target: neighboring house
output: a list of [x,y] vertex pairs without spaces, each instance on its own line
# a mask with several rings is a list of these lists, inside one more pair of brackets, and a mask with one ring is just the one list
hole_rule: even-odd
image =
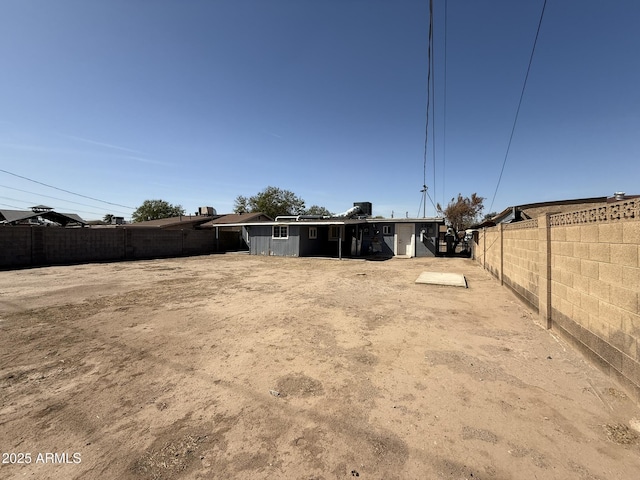
[[482,223],[471,226],[470,229],[475,229],[494,226],[501,223],[511,223],[538,218],[540,216],[548,213],[550,215],[584,209],[593,208],[606,205],[617,201],[640,197],[640,195],[627,195],[623,192],[616,192],[613,196],[607,197],[597,197],[556,201],[542,202],[509,207],[495,216],[482,222]]
[[132,223],[124,225],[116,225],[128,228],[155,228],[165,230],[175,230],[196,229],[201,225],[211,221],[213,219],[220,217],[220,215],[183,215],[179,216]]
[[235,224],[273,221],[273,219],[267,215],[262,213],[247,213],[237,214],[224,214],[210,221],[200,225],[200,228],[218,228],[222,227],[235,230],[240,232],[241,227],[229,227],[228,224]]
[[75,213],[64,213],[56,212],[53,208],[42,205],[31,207],[31,210],[12,210],[0,209],[0,224],[11,225],[18,225],[41,226],[55,225],[64,227],[77,226],[84,226],[88,223]]
[[408,219],[375,219],[357,215],[357,210],[346,215],[333,217],[301,216],[279,217],[275,221],[227,222],[223,219],[216,219],[216,225],[221,226],[241,228],[251,254],[299,257],[304,256],[351,257],[374,255],[407,257],[422,256],[434,256],[438,254],[438,239],[439,226],[444,224],[444,220],[440,218]]

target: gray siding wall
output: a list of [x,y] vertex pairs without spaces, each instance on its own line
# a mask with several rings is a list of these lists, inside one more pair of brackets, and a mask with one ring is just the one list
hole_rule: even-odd
[[[437,242],[438,224],[436,223],[429,222],[425,223],[415,223],[415,237],[416,247],[415,252],[417,257],[431,257],[436,256],[437,248]],[[422,230],[426,231],[422,241],[420,240]]]
[[323,229],[317,227],[317,239],[309,239],[309,226],[299,226],[299,256],[310,256],[322,254],[323,248],[325,241],[324,237],[328,237],[328,233]]
[[[394,243],[395,225],[391,225],[391,234],[383,235],[383,254],[395,255],[394,247]],[[380,227],[381,232],[383,227]]]
[[295,225],[289,225],[289,239],[276,239],[272,238],[272,226],[251,226],[249,231],[250,235],[250,253],[254,255],[265,255],[288,256],[296,257],[300,255],[299,240],[299,235],[300,227]]
[[375,223],[371,224],[359,225],[359,230],[363,230],[362,255],[369,255],[371,252],[374,239],[376,237],[382,248],[382,255],[391,256],[395,253],[393,252],[394,242],[394,234],[395,228],[393,224],[388,224],[391,227],[390,234],[383,234],[383,230],[382,223]]
[[[374,237],[378,237],[382,244],[382,255],[394,255],[394,238],[396,227],[396,223],[371,223],[360,228],[368,228],[368,232],[363,235],[363,247],[362,249],[363,255],[367,255]],[[440,224],[434,222],[414,223],[415,243],[415,255],[419,257],[430,256],[435,256],[436,252],[438,225]],[[383,226],[388,226],[390,230],[388,234],[384,234]],[[424,229],[426,233],[421,243],[420,232]]]

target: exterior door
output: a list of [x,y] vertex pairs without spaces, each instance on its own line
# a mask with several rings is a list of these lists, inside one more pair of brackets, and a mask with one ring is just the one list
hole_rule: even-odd
[[396,229],[395,256],[414,257],[414,228],[413,224],[396,224]]

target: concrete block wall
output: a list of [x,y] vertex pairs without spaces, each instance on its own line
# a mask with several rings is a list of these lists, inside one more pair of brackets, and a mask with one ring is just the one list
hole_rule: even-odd
[[640,401],[640,202],[624,201],[604,208],[551,216],[551,313],[553,328],[560,330],[572,340],[574,344],[611,375],[628,385]]
[[[541,217],[536,220],[491,228],[481,232],[474,247],[474,258],[504,284],[510,287],[538,311],[544,325],[558,331],[602,369],[620,381],[635,398],[640,403],[640,200],[626,200],[600,207]],[[492,255],[486,247],[487,243],[499,246]]]
[[187,255],[196,255],[204,253],[213,253],[216,248],[216,243],[212,239],[212,235],[210,232],[198,230],[184,230],[183,235],[182,254]]
[[182,255],[183,241],[183,232],[179,230],[166,230],[152,229],[133,228],[129,229],[123,229],[126,233],[126,238],[127,258],[145,258],[168,257],[173,257]]
[[31,261],[32,249],[32,236],[31,227],[18,227],[0,226],[0,266],[12,267],[15,266],[21,266],[27,264]]
[[[42,235],[33,235],[34,247],[41,246],[44,251],[44,257],[41,263],[48,264],[58,264],[113,260],[124,260],[123,238],[121,232],[115,229],[103,229],[99,230],[86,228],[80,229],[48,228],[39,227]],[[39,233],[35,226],[32,230],[34,234]],[[68,259],[73,259],[71,263]]]
[[206,254],[218,251],[236,250],[240,247],[239,232],[221,232],[217,240],[214,230],[168,230],[140,228],[71,228],[12,226],[2,226],[0,230],[0,268],[11,268],[46,265],[82,263],[100,261],[110,261]]
[[500,280],[502,280],[501,268],[500,269],[502,255],[501,250],[501,227],[495,227],[497,228],[485,229],[479,233],[479,239],[475,249],[476,253],[476,257],[481,264],[495,276]]
[[521,222],[504,226],[502,243],[503,247],[502,273],[503,283],[507,285],[534,309],[538,311],[539,267],[540,263],[539,252],[538,223],[536,219],[525,222]]

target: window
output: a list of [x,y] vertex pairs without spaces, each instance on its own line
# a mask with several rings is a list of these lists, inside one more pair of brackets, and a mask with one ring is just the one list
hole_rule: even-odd
[[317,239],[317,227],[309,227],[309,239]]
[[338,225],[331,225],[329,231],[329,240],[335,241],[342,237],[341,233],[342,231],[342,226]]
[[273,231],[272,238],[277,239],[287,239],[288,237],[288,226],[273,226]]
[[389,225],[383,225],[383,235],[390,235],[391,233],[391,226]]

